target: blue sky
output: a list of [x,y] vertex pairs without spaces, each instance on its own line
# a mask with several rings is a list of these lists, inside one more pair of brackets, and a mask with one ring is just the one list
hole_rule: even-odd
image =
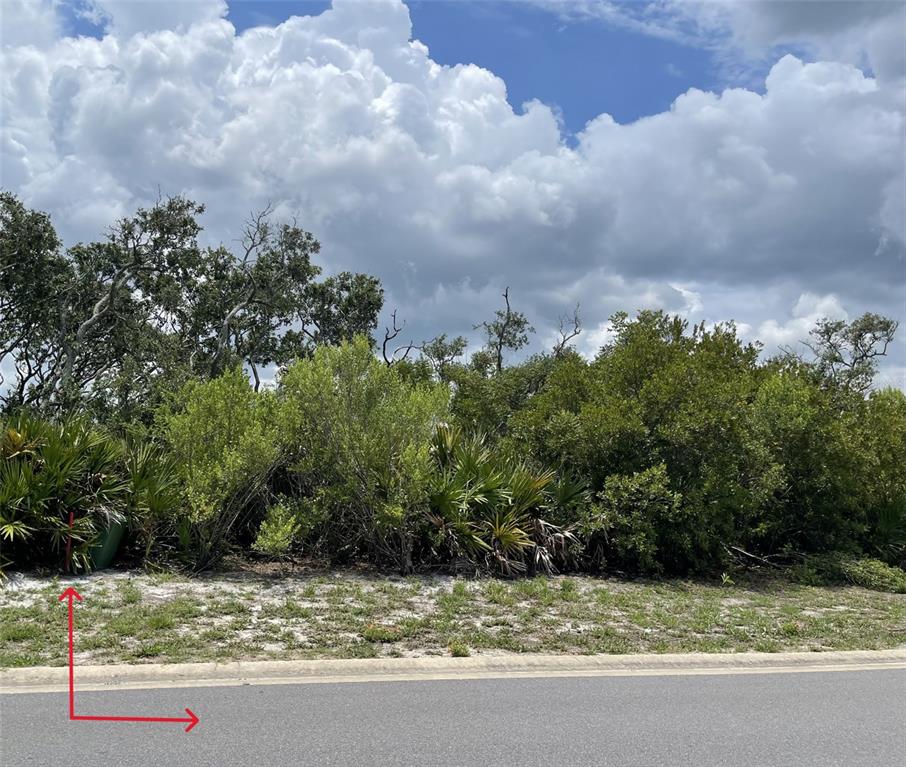
[[509,101],[517,108],[532,97],[560,108],[568,131],[575,132],[604,111],[623,123],[666,110],[677,94],[692,86],[705,88],[714,87],[709,53],[687,46],[621,29],[611,29],[601,23],[565,23],[547,10],[516,2],[486,2],[474,3],[421,0],[410,5],[414,35],[427,44],[435,60],[444,64],[475,63],[496,73],[507,83]]
[[[666,110],[677,95],[692,87],[711,89],[724,85],[711,51],[596,22],[580,23],[562,21],[558,14],[524,1],[414,0],[408,4],[413,27],[413,36],[427,45],[434,60],[443,64],[474,63],[495,73],[507,83],[509,103],[518,111],[524,102],[535,98],[561,111],[567,134],[575,134],[589,121],[605,111],[621,124]],[[239,32],[256,25],[274,26],[294,15],[317,15],[331,6],[329,0],[228,0],[228,18]],[[99,36],[103,30],[73,13],[78,4],[67,7],[72,33]]]

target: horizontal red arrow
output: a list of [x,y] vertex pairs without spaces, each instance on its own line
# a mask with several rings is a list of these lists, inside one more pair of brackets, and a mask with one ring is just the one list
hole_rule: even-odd
[[188,717],[151,717],[129,716],[97,716],[75,715],[70,718],[74,720],[97,721],[138,722],[188,723],[185,732],[188,732],[196,726],[200,720],[189,708],[185,708]]
[[201,720],[188,708],[184,709],[188,717],[151,717],[129,716],[107,716],[75,715],[74,699],[74,600],[82,601],[82,597],[73,587],[69,587],[59,596],[58,601],[67,600],[68,604],[68,640],[69,662],[69,719],[75,721],[145,722],[172,723],[186,723],[185,732],[190,732]]

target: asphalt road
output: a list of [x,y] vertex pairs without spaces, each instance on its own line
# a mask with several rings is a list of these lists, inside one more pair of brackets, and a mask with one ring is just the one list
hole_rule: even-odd
[[516,679],[243,686],[77,693],[77,714],[183,716],[188,705],[202,722],[189,734],[178,724],[105,723],[67,720],[66,693],[0,695],[0,763],[4,767],[112,765],[118,767],[221,767],[407,765],[519,765],[525,767],[540,765],[697,765],[832,765],[885,767],[906,765],[906,670],[735,675]]

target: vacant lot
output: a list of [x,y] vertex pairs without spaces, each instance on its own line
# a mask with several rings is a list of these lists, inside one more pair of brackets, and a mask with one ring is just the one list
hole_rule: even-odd
[[305,572],[277,577],[240,573],[193,578],[133,573],[103,573],[83,578],[54,580],[15,576],[0,590],[0,666],[61,665],[66,662],[66,607],[56,597],[70,583],[85,597],[76,607],[76,659],[84,663],[182,662],[212,660],[398,656],[537,652],[554,653],[712,652],[804,650],[882,649],[906,644],[906,596],[855,588],[821,588],[763,579],[730,585],[683,581],[630,582],[606,579],[559,577],[509,581],[427,577],[397,578],[374,574]]

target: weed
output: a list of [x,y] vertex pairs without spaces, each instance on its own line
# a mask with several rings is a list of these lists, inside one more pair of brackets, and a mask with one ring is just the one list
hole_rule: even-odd
[[457,640],[453,640],[448,644],[448,649],[452,657],[469,657],[471,653],[469,647],[464,642]]
[[365,640],[371,642],[393,642],[400,638],[400,631],[397,627],[377,624],[370,624],[363,629],[362,635]]

